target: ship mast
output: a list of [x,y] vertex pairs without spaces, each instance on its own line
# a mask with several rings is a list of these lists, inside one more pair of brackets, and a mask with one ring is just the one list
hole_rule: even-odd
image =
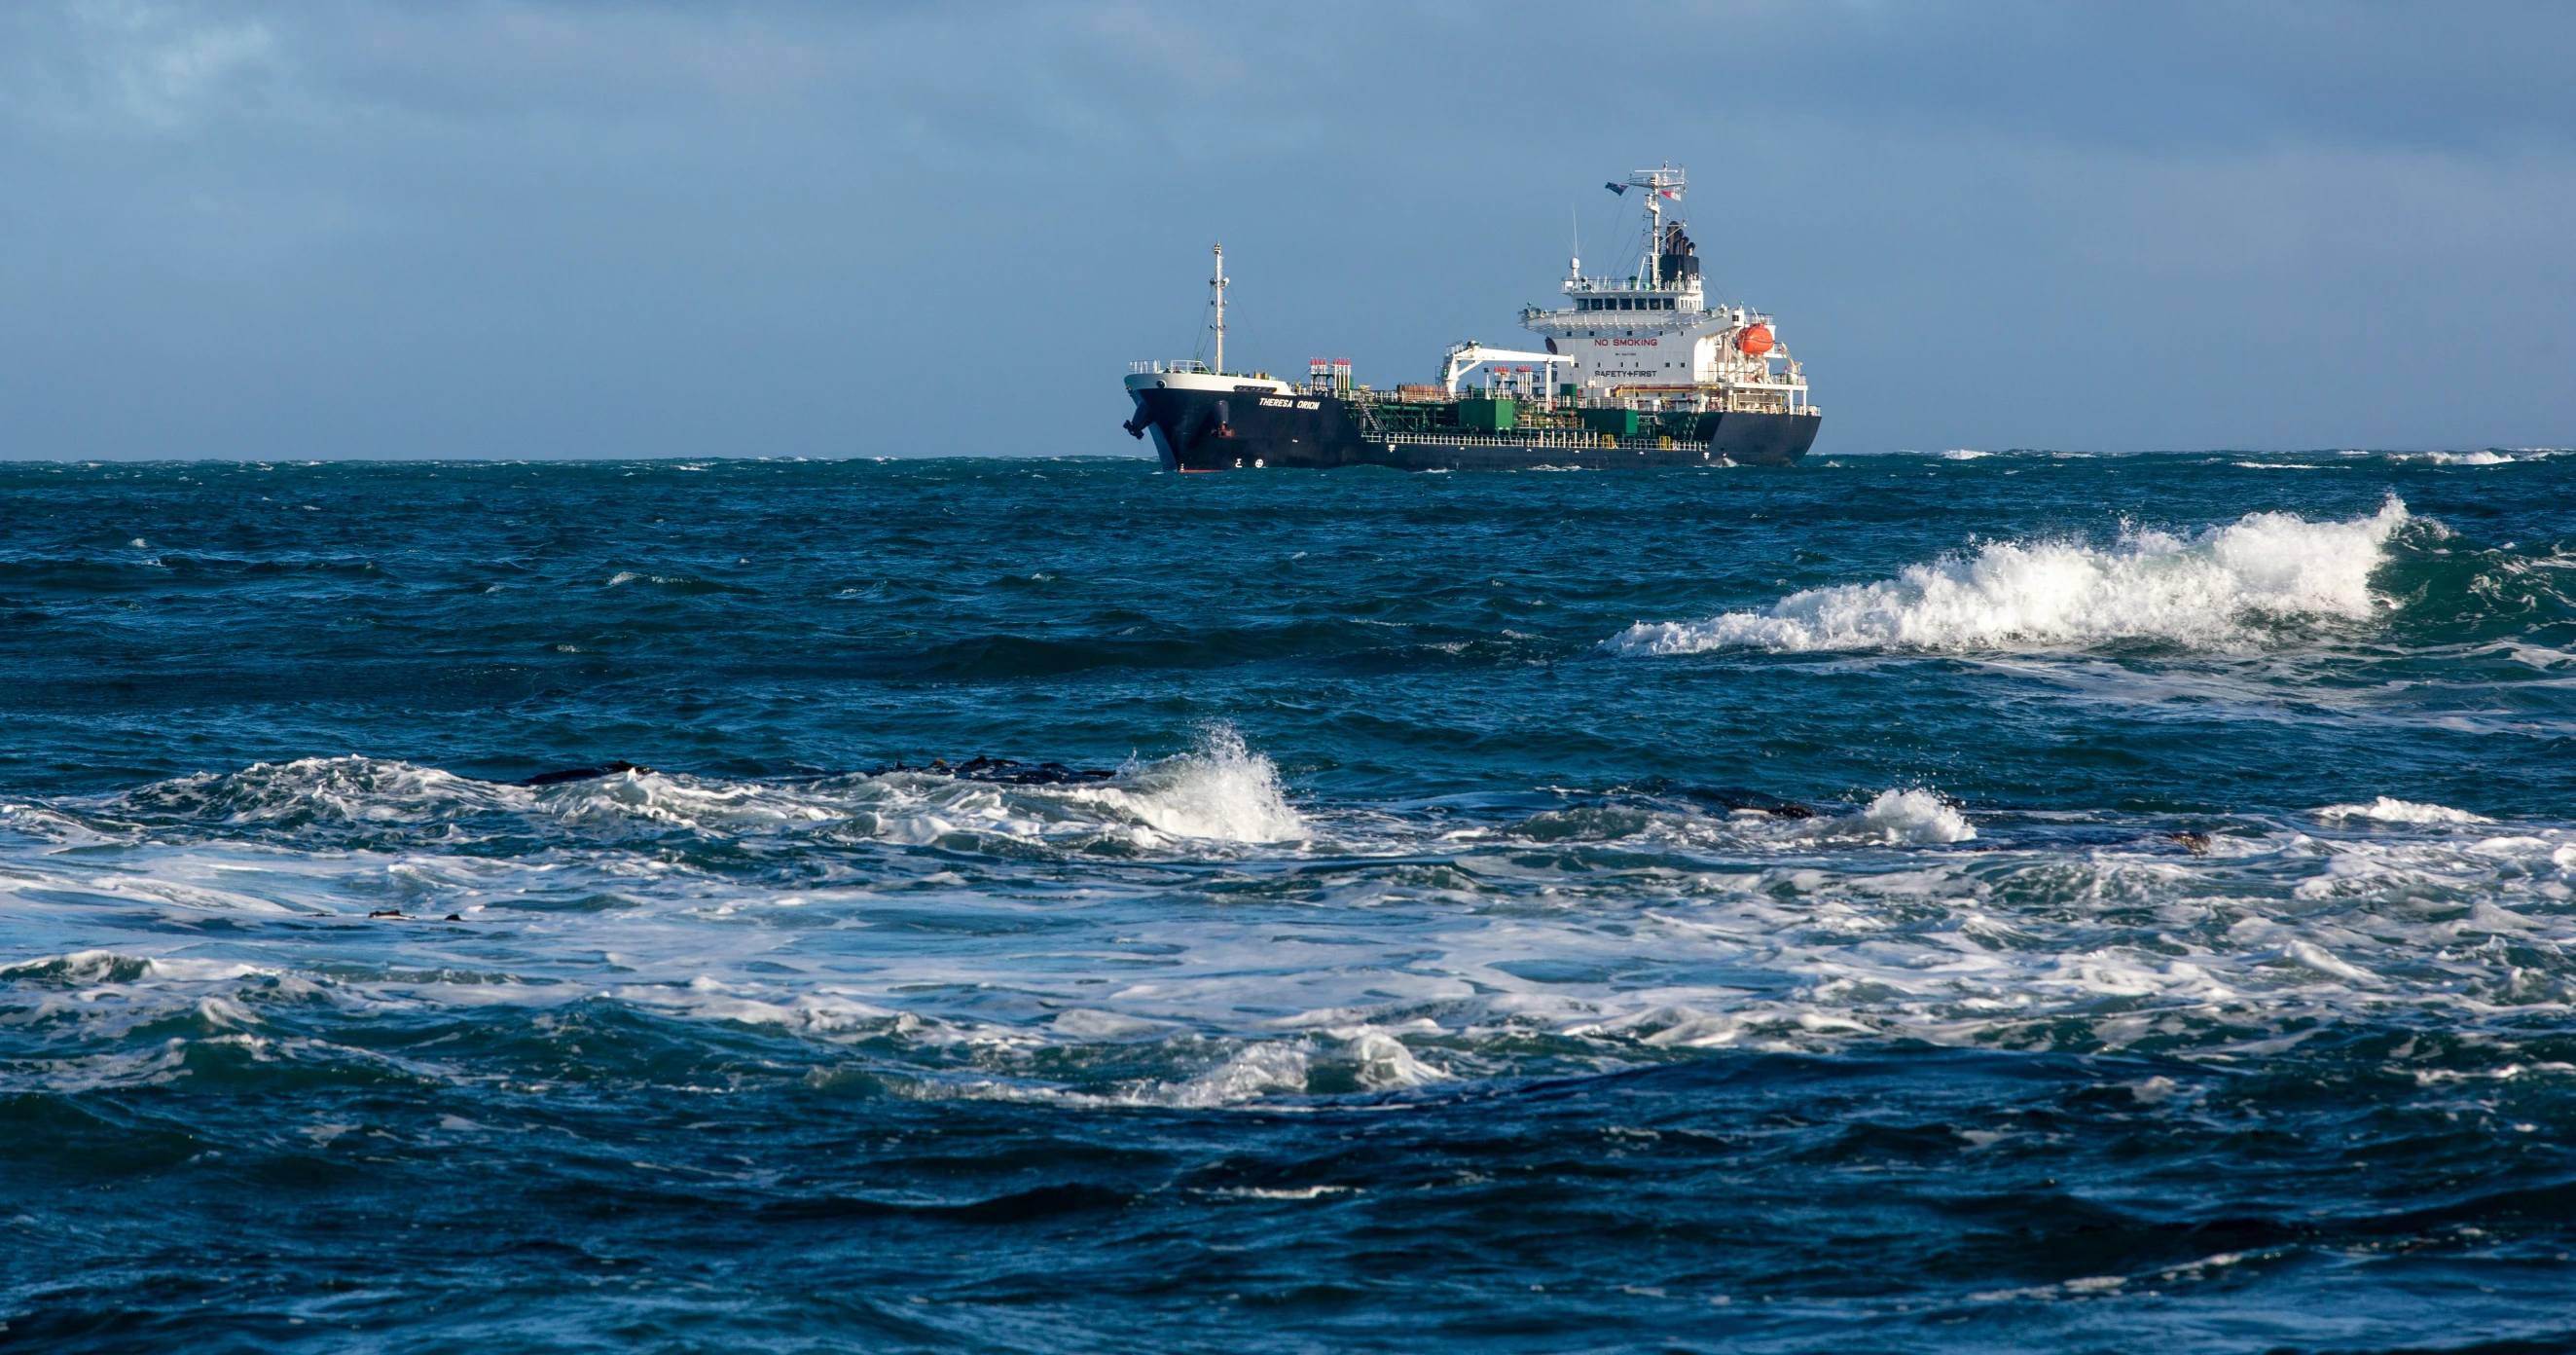
[[1222,241],[1215,243],[1213,250],[1215,265],[1211,281],[1214,320],[1212,327],[1214,338],[1214,369],[1217,374],[1224,375],[1225,307],[1224,292],[1228,282],[1224,275],[1222,263]]
[[1647,279],[1649,288],[1660,288],[1660,257],[1662,236],[1661,223],[1660,189],[1649,188],[1647,206],[1650,217],[1647,256]]
[[1660,262],[1664,244],[1661,201],[1670,196],[1678,204],[1687,182],[1684,173],[1671,167],[1668,161],[1661,169],[1632,172],[1627,181],[1628,185],[1646,189],[1649,226],[1644,275],[1650,288],[1659,288],[1663,285]]

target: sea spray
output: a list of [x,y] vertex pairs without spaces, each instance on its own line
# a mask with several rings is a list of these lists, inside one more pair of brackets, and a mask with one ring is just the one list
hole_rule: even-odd
[[1855,817],[1859,825],[1883,842],[1894,844],[1943,844],[1971,840],[1977,835],[1958,807],[1932,792],[1917,787],[1882,791]]
[[1974,553],[1906,567],[1895,579],[1798,591],[1761,612],[1733,612],[1696,622],[1637,623],[1605,643],[1612,652],[1633,657],[1743,648],[1778,651],[1893,649],[1944,650],[2073,647],[2140,639],[2208,649],[2253,644],[2268,624],[2311,618],[2347,622],[2367,621],[2381,610],[2368,585],[2392,535],[2410,519],[2406,507],[2392,496],[2376,514],[2346,521],[2313,521],[2290,513],[2258,513],[2188,536],[2133,528],[2107,549],[2064,540],[1989,543]]
[[1303,838],[1308,830],[1302,818],[1287,803],[1279,783],[1276,765],[1267,757],[1251,750],[1231,725],[1219,724],[1205,728],[1192,750],[1145,766],[1123,776],[1121,783],[1088,793],[1128,811],[1156,831],[1170,836],[1247,843],[1269,843]]
[[1203,729],[1192,747],[1172,756],[1135,763],[1107,782],[1027,786],[969,780],[926,771],[746,780],[634,769],[540,788],[488,781],[392,759],[345,756],[257,764],[234,771],[193,773],[108,796],[66,802],[73,816],[51,809],[12,809],[8,815],[24,830],[192,837],[252,834],[274,841],[353,848],[414,841],[424,833],[455,847],[488,840],[605,842],[680,829],[714,841],[810,833],[928,844],[954,832],[984,833],[1031,842],[1084,841],[1108,832],[1152,844],[1194,839],[1252,844],[1299,840],[1310,830],[1286,799],[1275,764],[1222,722]]
[[2329,820],[2364,819],[2388,823],[2416,825],[2454,824],[2492,824],[2493,819],[2448,806],[2418,803],[2381,795],[2366,803],[2349,803],[2329,805],[2313,811],[2316,817]]

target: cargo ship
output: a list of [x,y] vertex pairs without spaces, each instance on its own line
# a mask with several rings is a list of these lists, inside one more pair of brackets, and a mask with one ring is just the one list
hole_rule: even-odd
[[1355,383],[1348,359],[1309,359],[1304,381],[1226,370],[1224,249],[1214,248],[1212,360],[1136,361],[1125,380],[1134,411],[1123,428],[1135,438],[1151,437],[1164,469],[1179,472],[1377,465],[1408,470],[1593,469],[1796,464],[1813,444],[1821,416],[1772,316],[1737,304],[1708,305],[1695,246],[1681,214],[1687,176],[1669,165],[1604,185],[1618,194],[1641,193],[1645,217],[1636,266],[1624,275],[1588,276],[1575,256],[1561,287],[1566,305],[1523,310],[1520,325],[1541,338],[1543,351],[1504,349],[1468,340],[1447,350],[1436,381],[1381,389]]

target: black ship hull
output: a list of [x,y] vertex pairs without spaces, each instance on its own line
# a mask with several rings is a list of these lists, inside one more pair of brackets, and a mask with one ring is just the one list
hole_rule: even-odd
[[1159,387],[1130,390],[1136,406],[1126,430],[1153,440],[1165,470],[1185,472],[1374,465],[1406,470],[1634,469],[1727,464],[1785,467],[1799,462],[1812,444],[1821,420],[1817,414],[1738,411],[1663,416],[1664,435],[1623,437],[1581,430],[1523,429],[1490,432],[1432,429],[1409,432],[1389,427],[1390,420],[1360,402],[1319,394],[1283,394],[1265,385],[1249,385],[1230,392]]

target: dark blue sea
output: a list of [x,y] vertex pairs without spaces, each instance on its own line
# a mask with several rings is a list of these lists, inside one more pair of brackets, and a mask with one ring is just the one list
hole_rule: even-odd
[[1793,470],[1415,475],[1360,471],[1172,477],[1132,460],[0,465],[0,1348],[16,1351],[718,1352],[2547,1351],[2576,1345],[2576,456],[2495,452],[1821,457]]

